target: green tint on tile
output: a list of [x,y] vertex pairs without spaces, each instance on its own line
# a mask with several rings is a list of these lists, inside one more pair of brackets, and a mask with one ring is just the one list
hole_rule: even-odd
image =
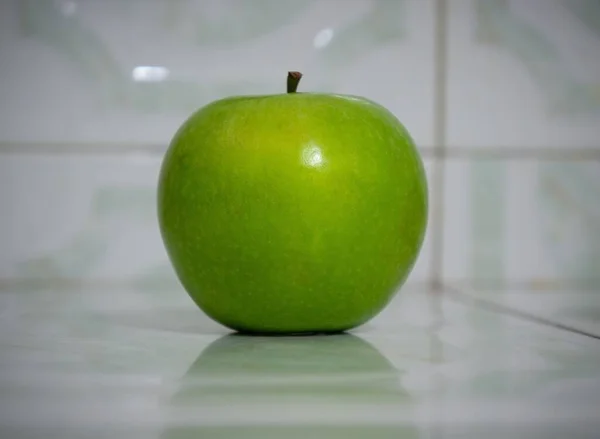
[[600,192],[600,161],[518,160],[453,159],[448,161],[445,186],[444,249],[445,280],[460,281],[483,288],[498,288],[504,285],[518,285],[527,289],[568,288],[600,291]]
[[451,147],[535,149],[596,149],[598,144],[598,128],[600,117],[600,21],[596,20],[598,6],[593,1],[583,0],[528,0],[475,0],[448,2],[448,52],[447,87],[448,113],[447,142]]
[[[124,187],[100,188],[92,195],[91,206],[87,219],[80,229],[59,250],[24,261],[18,263],[17,277],[44,279],[87,279],[97,277],[98,268],[102,266],[105,258],[117,244],[114,240],[115,236],[119,234],[118,228],[134,228],[139,225],[143,226],[149,222],[153,223],[155,215],[155,190],[150,184],[147,188]],[[137,250],[134,242],[128,251],[131,257],[135,257]],[[149,235],[145,239],[156,239],[155,234]],[[127,264],[133,262],[124,260],[120,263]],[[111,273],[104,277],[111,278]],[[136,274],[132,272],[126,276]],[[157,255],[160,260],[161,255]]]
[[[577,73],[568,65],[575,60],[568,58],[554,35],[548,34],[548,26],[540,26],[540,22],[533,19],[527,10],[522,11],[508,0],[477,0],[475,4],[478,21],[477,34],[479,41],[506,49],[525,65],[529,73],[535,80],[537,86],[541,88],[547,100],[547,110],[549,114],[557,115],[564,114],[600,114],[600,81],[591,79],[579,79]],[[598,17],[597,2],[563,0],[553,5],[546,2],[538,2],[540,7],[553,14],[561,13],[566,15],[562,21],[572,26],[571,17],[592,28],[596,34],[596,38],[600,37],[600,21],[594,21],[592,17]],[[585,65],[581,58],[593,54],[591,45],[586,52],[582,51],[585,47],[578,47],[578,58],[575,63]],[[565,30],[554,28],[551,32],[559,32]],[[582,20],[584,12],[591,14]]]
[[6,214],[0,217],[0,240],[3,244],[3,252],[0,256],[0,278],[20,282],[25,279],[40,281],[131,281],[138,275],[166,262],[166,253],[160,239],[156,214],[156,187],[160,157],[134,157],[127,155],[82,156],[78,155],[15,155],[3,155],[0,161],[0,202],[6,209]]
[[571,13],[584,23],[595,35],[600,37],[600,3],[596,0],[563,0],[562,4],[571,11]]
[[[180,3],[176,6],[179,10],[177,15],[179,19],[179,25],[188,26],[192,23],[194,30],[194,39],[200,46],[230,47],[256,40],[278,31],[282,28],[291,24],[308,9],[314,5],[315,0],[298,1],[290,0],[257,0],[250,2],[243,0],[220,0],[218,4],[202,3]],[[173,9],[175,5],[165,5],[165,8]],[[179,26],[175,25],[171,29],[176,32]]]
[[71,67],[97,87],[97,91],[109,99],[117,98],[123,91],[119,89],[127,78],[116,59],[108,47],[91,27],[86,26],[76,14],[78,5],[74,3],[59,3],[36,0],[22,0],[16,10],[16,21],[18,28],[19,36],[30,39],[35,42],[43,42],[49,48],[58,53]]
[[496,283],[504,281],[505,275],[505,242],[507,238],[505,209],[507,209],[505,163],[500,161],[473,161],[470,165],[470,175],[469,188],[471,196],[471,212],[470,269],[470,277],[475,284],[492,282]]
[[600,163],[566,162],[549,162],[540,165],[538,180],[538,206],[541,216],[541,223],[544,249],[549,252],[555,269],[559,275],[572,285],[585,289],[594,289],[600,292]]
[[[347,403],[405,403],[410,401],[410,395],[398,385],[398,372],[386,358],[366,341],[353,335],[344,334],[318,337],[264,337],[229,335],[215,341],[204,350],[187,372],[182,382],[182,391],[175,394],[169,405],[183,408],[199,404],[238,403],[242,401],[266,403],[281,398],[298,402],[323,401]],[[344,376],[354,377],[351,381],[343,380]]]
[[[331,70],[328,88],[335,87],[334,79],[353,63],[370,56],[374,50],[389,43],[407,38],[406,24],[407,9],[406,0],[397,0],[395,1],[378,1],[372,2],[368,11],[358,19],[349,22],[339,29],[331,29],[331,41],[323,45],[323,49],[318,52],[319,60],[328,66]],[[320,44],[317,39],[315,43]]]
[[424,437],[412,426],[396,426],[374,425],[370,426],[354,425],[334,426],[326,425],[261,426],[250,426],[214,427],[174,426],[165,430],[160,439],[194,439],[202,437],[214,439],[237,439],[241,438],[254,439],[297,439],[316,438],[339,439],[362,439],[366,438],[377,439],[418,439]]

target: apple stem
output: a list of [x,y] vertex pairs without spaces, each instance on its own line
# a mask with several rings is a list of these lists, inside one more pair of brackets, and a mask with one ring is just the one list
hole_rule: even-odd
[[287,84],[287,93],[295,93],[297,89],[299,83],[302,77],[302,73],[297,71],[290,71],[289,73],[288,71]]

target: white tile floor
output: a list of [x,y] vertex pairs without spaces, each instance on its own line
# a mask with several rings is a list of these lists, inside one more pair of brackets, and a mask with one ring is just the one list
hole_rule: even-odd
[[597,438],[600,430],[600,340],[496,310],[490,310],[446,292],[435,296],[416,289],[404,289],[379,317],[350,335],[267,338],[236,336],[204,317],[181,291],[157,293],[115,288],[21,288],[2,288],[0,298],[0,437],[13,438],[360,438]]

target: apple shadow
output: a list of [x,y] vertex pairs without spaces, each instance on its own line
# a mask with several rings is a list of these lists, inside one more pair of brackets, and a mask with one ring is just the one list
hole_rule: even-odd
[[265,332],[257,331],[237,330],[233,330],[234,332],[230,336],[251,337],[276,338],[284,338],[289,337],[293,338],[308,337],[340,335],[348,333],[349,330],[318,331],[289,332]]
[[[273,336],[262,337],[233,333],[220,338],[204,349],[182,379],[178,388],[166,404],[167,426],[161,438],[299,438],[315,437],[342,438],[420,438],[417,427],[408,420],[383,423],[373,422],[379,406],[401,411],[410,411],[416,401],[400,384],[401,372],[377,349],[359,336],[345,333],[311,337]],[[368,408],[358,420],[353,414],[361,406]]]

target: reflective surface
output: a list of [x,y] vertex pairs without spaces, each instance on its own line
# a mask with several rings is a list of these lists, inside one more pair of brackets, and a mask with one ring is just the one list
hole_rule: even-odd
[[375,438],[597,438],[600,425],[597,415],[600,404],[600,340],[473,305],[450,294],[432,296],[421,290],[406,288],[377,319],[351,334],[314,337],[249,337],[234,335],[204,317],[181,291],[159,292],[112,288],[4,288],[0,295],[0,437],[15,438],[310,438],[314,437]]
[[[539,320],[561,326],[568,330],[581,333],[600,338],[600,299],[598,289],[591,286],[584,289],[568,290],[564,288],[550,291],[529,290],[525,288],[508,289],[504,288],[495,288],[477,289],[464,287],[459,289],[461,293],[476,300],[481,301],[480,305],[527,316]],[[589,261],[591,265],[594,261]]]

